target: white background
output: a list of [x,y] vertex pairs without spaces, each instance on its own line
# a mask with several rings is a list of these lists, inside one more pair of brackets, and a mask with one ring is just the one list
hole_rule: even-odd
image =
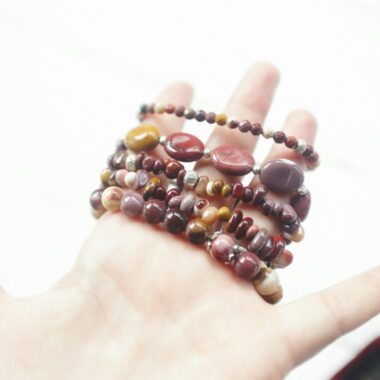
[[[158,2],[73,0],[57,1],[0,0],[0,170],[2,202],[0,220],[0,285],[15,296],[33,295],[46,289],[71,267],[83,240],[94,224],[88,212],[88,195],[97,183],[98,174],[118,137],[135,124],[134,114],[139,103],[152,100],[162,87],[176,79],[186,80],[196,87],[194,106],[220,111],[237,82],[251,64],[259,59],[273,61],[282,71],[282,81],[266,124],[279,128],[290,110],[300,107],[310,109],[318,116],[320,131],[317,143],[323,162],[319,170],[307,177],[307,184],[313,193],[313,207],[310,219],[306,222],[307,238],[302,246],[295,249],[296,261],[292,267],[281,273],[287,300],[292,300],[330,285],[379,264],[379,202],[380,44],[380,4],[376,1],[223,1],[179,2],[162,0]],[[288,379],[326,379],[369,341],[379,335],[380,321],[378,317],[363,327],[339,340],[310,361],[294,371]],[[203,138],[211,131],[205,128]]]

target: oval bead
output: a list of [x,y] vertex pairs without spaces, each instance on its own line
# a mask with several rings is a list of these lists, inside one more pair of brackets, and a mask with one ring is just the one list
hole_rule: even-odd
[[260,260],[257,255],[251,252],[246,252],[239,255],[234,264],[234,270],[237,275],[242,278],[246,280],[251,280],[259,273],[261,266]]
[[154,126],[149,124],[141,124],[141,125],[133,129],[128,132],[125,138],[125,143],[128,149],[138,152],[141,151],[148,151],[156,147],[159,141],[160,134],[158,129]]
[[303,184],[304,180],[304,174],[300,166],[293,162],[289,160],[280,159],[276,160],[270,161],[262,167],[260,174],[260,178],[261,182],[271,190],[275,192],[282,193],[287,193],[295,191]]
[[194,244],[201,244],[205,242],[209,231],[207,226],[202,220],[195,218],[197,219],[194,219],[188,223],[186,229],[185,234],[188,241]]
[[255,162],[252,156],[247,152],[243,150],[233,146],[225,145],[226,146],[221,146],[213,150],[211,154],[211,159],[213,164],[216,169],[225,174],[235,176],[241,176],[247,174],[251,171],[253,166]]
[[229,254],[232,253],[235,243],[232,237],[226,234],[219,234],[213,241],[212,239],[211,248],[211,253],[213,257],[220,261],[224,263],[228,262]]
[[164,226],[168,232],[175,234],[177,234],[181,232],[185,229],[187,222],[187,218],[185,212],[181,210],[172,209],[167,211],[163,222]]
[[121,201],[120,208],[123,213],[124,214],[131,217],[135,217],[141,215],[143,210],[144,204],[144,200],[142,196],[138,193],[133,191],[127,191],[125,195]]
[[202,141],[196,137],[190,134],[182,132],[173,133],[168,136],[166,142],[164,146],[166,153],[171,157],[179,161],[185,162],[189,162],[196,161],[202,158],[205,147]]
[[301,221],[305,220],[309,212],[311,204],[311,196],[309,191],[305,195],[301,195],[297,193],[292,196],[291,200],[291,204],[296,212]]
[[143,215],[146,221],[151,224],[157,224],[163,221],[165,214],[166,210],[166,206],[165,202],[159,200],[153,199],[148,201],[144,204],[143,213]]

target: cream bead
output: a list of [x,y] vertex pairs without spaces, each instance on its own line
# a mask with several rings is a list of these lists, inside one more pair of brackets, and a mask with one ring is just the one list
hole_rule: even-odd
[[265,273],[261,281],[261,282],[255,284],[255,287],[259,294],[264,295],[270,295],[275,293],[280,289],[279,278],[277,272],[268,268],[265,272]]
[[209,181],[206,187],[206,191],[207,195],[212,196],[216,195],[215,194],[213,190],[214,181]]
[[132,188],[137,176],[136,172],[128,172],[125,176],[124,182],[127,187]]
[[102,199],[102,204],[105,209],[109,211],[118,211],[120,207],[120,203],[123,196],[124,196],[124,192],[121,188],[114,186],[112,186],[107,188],[103,191],[101,201]]
[[293,242],[299,242],[303,240],[305,234],[303,226],[301,225],[298,230],[298,231],[291,235],[290,238]]
[[210,206],[208,207],[206,207],[202,214],[202,218],[201,216],[202,221],[206,223],[207,224],[212,224],[217,220],[218,210],[216,207]]

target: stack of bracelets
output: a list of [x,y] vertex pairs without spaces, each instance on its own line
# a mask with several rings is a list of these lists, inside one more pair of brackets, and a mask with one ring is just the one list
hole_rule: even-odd
[[[302,168],[294,162],[286,159],[278,159],[267,162],[263,166],[257,165],[251,154],[237,147],[226,145],[210,150],[195,136],[182,132],[173,133],[168,136],[160,136],[159,130],[153,124],[143,123],[148,115],[166,113],[178,117],[224,126],[257,136],[262,136],[297,152],[310,170],[318,166],[319,156],[305,141],[281,132],[264,131],[261,125],[244,120],[240,121],[222,114],[171,105],[151,104],[141,106],[139,114],[140,125],[128,132],[125,138],[117,143],[116,150],[108,159],[108,167],[101,172],[101,186],[90,195],[90,202],[94,217],[99,218],[106,211],[121,212],[128,217],[135,218],[141,217],[150,224],[162,224],[166,231],[173,234],[184,234],[188,242],[199,245],[203,244],[212,257],[233,269],[237,276],[251,283],[264,300],[274,304],[282,298],[282,290],[276,270],[290,265],[294,257],[287,247],[291,242],[300,242],[305,235],[301,222],[307,218],[311,202],[311,196],[304,184],[304,174]],[[196,170],[186,170],[181,162],[193,162],[202,159],[208,159],[215,169],[226,175],[239,177],[252,173],[260,179],[256,185],[244,186],[239,181],[231,182],[219,178],[210,180],[207,176],[199,176]],[[258,226],[251,217],[244,216],[241,210],[235,209],[240,202],[250,205],[264,214],[276,218],[280,224],[278,234],[270,235],[267,230]],[[210,197],[231,198],[235,200],[234,207],[215,207],[210,204]],[[170,159],[163,160],[147,153],[161,144]],[[288,203],[282,203],[270,198],[270,193],[287,196]]]

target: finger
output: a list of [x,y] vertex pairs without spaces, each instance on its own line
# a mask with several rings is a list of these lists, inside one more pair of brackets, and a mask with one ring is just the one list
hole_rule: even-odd
[[283,328],[286,334],[296,364],[303,361],[339,337],[356,328],[380,313],[380,299],[378,290],[380,286],[380,266],[319,293],[290,304],[284,306],[281,311],[282,315]]
[[[253,123],[263,123],[268,112],[277,86],[279,81],[279,73],[277,68],[269,63],[257,63],[251,67],[238,86],[235,92],[228,103],[225,109],[225,113],[229,116],[235,117],[239,120],[248,120]],[[227,127],[216,127],[209,138],[208,145],[211,149],[218,146],[227,144],[231,145],[235,145],[252,152],[258,139],[249,132],[245,134],[237,130],[231,130]]]

